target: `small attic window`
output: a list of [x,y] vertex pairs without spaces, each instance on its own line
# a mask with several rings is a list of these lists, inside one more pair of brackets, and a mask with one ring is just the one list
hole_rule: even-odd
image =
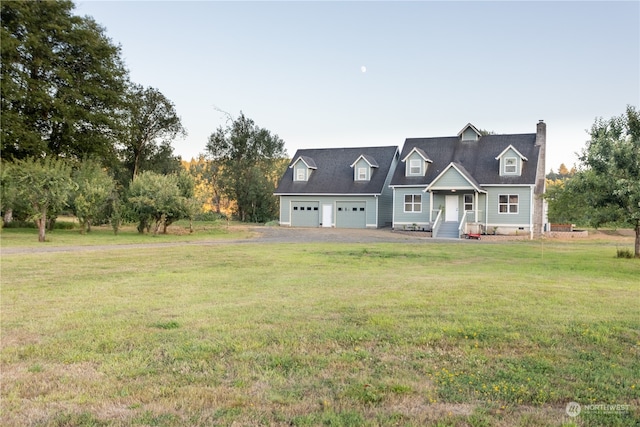
[[504,149],[495,159],[500,161],[499,171],[501,176],[519,176],[522,174],[523,166],[523,162],[528,161],[528,159],[519,152],[513,145],[510,145]]
[[357,178],[358,180],[363,181],[368,180],[368,168],[364,167],[358,167],[357,172]]
[[506,157],[504,160],[504,174],[516,174],[517,172],[517,158],[515,157]]
[[374,169],[379,167],[379,166],[375,159],[369,155],[362,154],[349,166],[354,169],[354,181],[369,181],[371,178]]
[[313,171],[313,170],[317,169],[315,162],[313,159],[307,156],[300,156],[288,167],[293,169],[293,180],[297,182],[303,181],[308,181]]
[[410,159],[409,164],[409,175],[421,175],[422,169],[422,163],[421,159]]
[[424,176],[429,163],[433,163],[432,162],[424,151],[418,147],[414,147],[402,160],[402,162],[405,162],[405,176]]

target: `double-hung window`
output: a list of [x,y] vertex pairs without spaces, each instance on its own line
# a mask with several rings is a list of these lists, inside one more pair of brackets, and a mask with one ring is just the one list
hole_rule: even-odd
[[499,204],[498,202],[499,213],[516,214],[518,213],[519,197],[518,195],[499,195]]
[[411,195],[404,195],[404,212],[418,212],[418,213],[422,211],[421,196],[420,194],[415,194]]
[[464,194],[464,210],[467,211],[472,211],[473,209],[473,195],[471,194]]
[[419,159],[410,159],[409,162],[409,174],[412,175],[421,175],[422,171],[421,165],[422,161]]
[[515,157],[506,157],[504,160],[504,174],[516,174],[517,172],[517,158]]
[[296,168],[296,181],[306,181],[307,179],[307,173],[306,169],[302,168],[298,168],[297,170]]
[[365,167],[359,167],[357,170],[357,174],[358,178],[357,179],[361,181],[365,181],[368,179],[367,168]]

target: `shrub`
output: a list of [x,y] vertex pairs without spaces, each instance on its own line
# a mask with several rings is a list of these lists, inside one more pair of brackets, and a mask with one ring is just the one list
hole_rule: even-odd
[[62,221],[56,221],[54,224],[54,229],[65,230],[71,230],[75,228],[76,228],[76,224],[72,222]]
[[617,249],[617,258],[621,258],[630,259],[634,258],[634,252],[628,249]]
[[202,212],[204,213],[199,213],[195,215],[194,220],[199,221],[209,221],[211,222],[221,220],[227,220],[227,216],[226,215],[222,213],[210,212]]

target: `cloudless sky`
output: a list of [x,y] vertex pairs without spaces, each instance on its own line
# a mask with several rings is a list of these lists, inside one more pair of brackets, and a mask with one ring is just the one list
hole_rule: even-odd
[[109,1],[77,0],[75,14],[92,16],[121,50],[132,81],[157,88],[173,102],[189,135],[172,143],[176,152],[186,160],[204,152],[209,135],[227,122],[222,110],[236,117],[240,112],[282,138],[291,157],[298,148],[403,145],[406,137],[455,136],[469,121],[478,128],[501,133],[533,133],[539,118],[547,122],[547,168],[556,170],[562,161],[570,168],[589,137],[587,133],[597,117],[621,116],[628,104],[640,107],[640,2],[517,1],[385,2],[228,2],[206,1]]

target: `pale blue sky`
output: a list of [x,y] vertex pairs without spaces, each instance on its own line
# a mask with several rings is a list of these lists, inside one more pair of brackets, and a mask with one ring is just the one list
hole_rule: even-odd
[[91,16],[107,29],[107,35],[120,47],[133,82],[157,88],[173,101],[189,135],[173,144],[175,152],[187,160],[203,152],[209,135],[227,119],[216,107],[237,116],[241,110],[261,126],[281,136],[290,156],[299,148],[377,145],[402,145],[405,138],[456,135],[469,121],[479,128],[502,133],[533,133],[538,119],[544,119],[548,129],[547,169],[557,168],[561,161],[570,166],[578,161],[574,153],[582,149],[595,118],[622,115],[628,103],[640,107],[640,2],[519,2],[337,2],[77,1],[76,14]]

